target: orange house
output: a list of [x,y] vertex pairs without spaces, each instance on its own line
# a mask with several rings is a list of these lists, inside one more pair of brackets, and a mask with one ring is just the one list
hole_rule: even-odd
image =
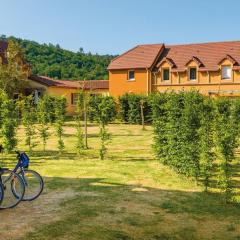
[[109,73],[109,94],[117,97],[125,93],[134,93],[149,94],[153,92],[164,92],[170,90],[178,91],[183,90],[197,89],[202,93],[208,95],[220,95],[235,96],[240,95],[240,41],[234,41],[230,42],[221,42],[197,44],[175,45],[154,44],[146,45],[140,45],[134,48],[114,59],[108,67]]
[[59,80],[55,80],[48,77],[40,76],[30,76],[28,80],[29,80],[29,87],[25,90],[30,93],[34,93],[35,101],[38,101],[38,97],[39,97],[43,94],[47,94],[51,96],[62,96],[66,98],[67,104],[67,115],[74,115],[76,110],[77,95],[80,89],[88,92],[92,95],[100,94],[103,95],[108,95],[108,80],[95,80],[81,81]]

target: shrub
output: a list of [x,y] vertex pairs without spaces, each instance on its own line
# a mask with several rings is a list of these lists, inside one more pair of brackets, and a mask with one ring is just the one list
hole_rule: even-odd
[[128,118],[129,110],[129,94],[127,93],[119,97],[120,110],[119,115],[120,113],[120,117],[123,122],[129,122],[129,116]]
[[235,118],[232,116],[234,115],[232,101],[227,98],[220,98],[216,100],[216,107],[215,130],[215,142],[218,155],[220,161],[219,168],[219,179],[218,183],[220,188],[224,191],[226,203],[227,202],[231,201],[232,197],[232,191],[233,191],[231,183],[232,171],[231,166],[231,162],[234,158],[234,151],[237,145],[237,135]]
[[214,135],[214,111],[213,100],[206,98],[203,103],[200,118],[200,130],[199,128],[200,142],[199,146],[200,148],[200,165],[201,175],[203,179],[203,183],[205,187],[205,191],[207,191],[210,184],[210,178],[212,174],[213,168],[213,162],[215,157],[214,150],[213,133]]
[[130,94],[125,94],[119,98],[120,110],[120,116],[122,120],[122,121],[127,122],[133,124],[140,124],[144,125],[145,122],[151,122],[152,120],[152,112],[151,105],[149,102],[149,97],[145,96],[146,95]]

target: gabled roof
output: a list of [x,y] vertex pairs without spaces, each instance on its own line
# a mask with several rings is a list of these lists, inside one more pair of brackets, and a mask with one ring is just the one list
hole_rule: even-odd
[[108,67],[108,70],[121,69],[134,69],[151,68],[157,59],[162,49],[163,51],[164,45],[162,44],[151,44],[147,45],[139,45],[132,49],[124,53],[116,58],[112,60]]
[[197,57],[193,56],[192,59],[191,59],[184,65],[187,66],[191,63],[190,62],[194,61],[198,66],[199,67],[203,67],[204,65],[201,60]]
[[240,63],[240,41],[231,41],[229,42],[218,42],[206,43],[196,44],[174,45],[166,45],[165,48],[158,61],[159,62],[165,57],[171,58],[176,65],[176,69],[174,71],[186,71],[186,63],[193,59],[193,55],[197,59],[201,61],[204,66],[200,66],[199,71],[219,71],[219,61],[224,58],[228,55],[232,57],[236,62]]
[[165,57],[157,64],[157,67],[159,67],[165,62],[167,62],[172,68],[176,67],[175,63],[174,62],[171,58]]
[[48,87],[59,87],[63,88],[82,89],[80,88],[87,90],[108,89],[109,87],[109,81],[107,80],[85,80],[87,81],[79,80],[78,81],[72,80],[56,80],[48,77],[32,75],[32,76],[29,77],[30,80],[37,82]]
[[219,63],[220,65],[223,61],[227,59],[228,60],[234,65],[238,64],[238,63],[231,55],[227,54],[226,56],[219,61]]

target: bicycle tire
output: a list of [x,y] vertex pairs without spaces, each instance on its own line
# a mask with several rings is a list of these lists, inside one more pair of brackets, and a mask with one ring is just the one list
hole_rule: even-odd
[[39,173],[33,170],[29,170],[27,169],[22,172],[19,173],[19,174],[23,179],[23,181],[25,185],[25,193],[22,200],[25,201],[32,201],[39,197],[41,194],[44,188],[44,183],[43,179]]
[[[0,171],[0,175],[2,184],[4,191],[4,197],[0,206],[0,209],[7,209],[15,207],[21,202],[24,196],[25,190],[25,186],[21,177],[16,173],[8,169],[3,169]],[[13,189],[13,187],[16,194],[17,192],[17,197],[15,193],[14,195]]]
[[1,183],[0,181],[0,207],[4,197],[4,189],[2,184]]

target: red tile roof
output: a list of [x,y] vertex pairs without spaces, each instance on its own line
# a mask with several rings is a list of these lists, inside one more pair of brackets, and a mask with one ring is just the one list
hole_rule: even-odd
[[108,67],[108,70],[120,69],[124,69],[145,68],[150,68],[154,63],[163,48],[164,44],[150,44],[148,45],[139,45],[125,53],[112,60]]
[[234,69],[237,69],[240,64],[240,41],[230,41],[228,42],[218,42],[206,43],[194,44],[172,45],[156,44],[144,45],[140,45],[134,48],[114,59],[109,65],[108,70],[126,69],[143,68],[148,68],[152,67],[155,62],[155,67],[159,67],[163,61],[167,61],[172,64],[172,72],[180,72],[185,71],[188,63],[193,59],[199,66],[199,71],[215,71],[219,70],[219,63],[225,59],[229,59],[234,65]]
[[51,87],[71,88],[77,89],[82,88],[86,90],[90,90],[105,89],[109,89],[109,81],[107,80],[90,80],[82,81],[84,80],[79,81],[71,80],[56,80],[48,77],[32,75],[32,76],[29,77],[30,80],[34,81],[46,86]]
[[225,58],[230,59],[236,61],[233,63],[237,66],[240,65],[240,41],[233,41],[231,42],[219,42],[207,43],[197,44],[175,45],[166,45],[164,50],[159,59],[159,61],[165,57],[172,59],[176,65],[176,69],[173,71],[184,71],[186,68],[186,64],[192,59],[199,63],[199,70],[213,71],[217,71],[219,68],[219,63]]

